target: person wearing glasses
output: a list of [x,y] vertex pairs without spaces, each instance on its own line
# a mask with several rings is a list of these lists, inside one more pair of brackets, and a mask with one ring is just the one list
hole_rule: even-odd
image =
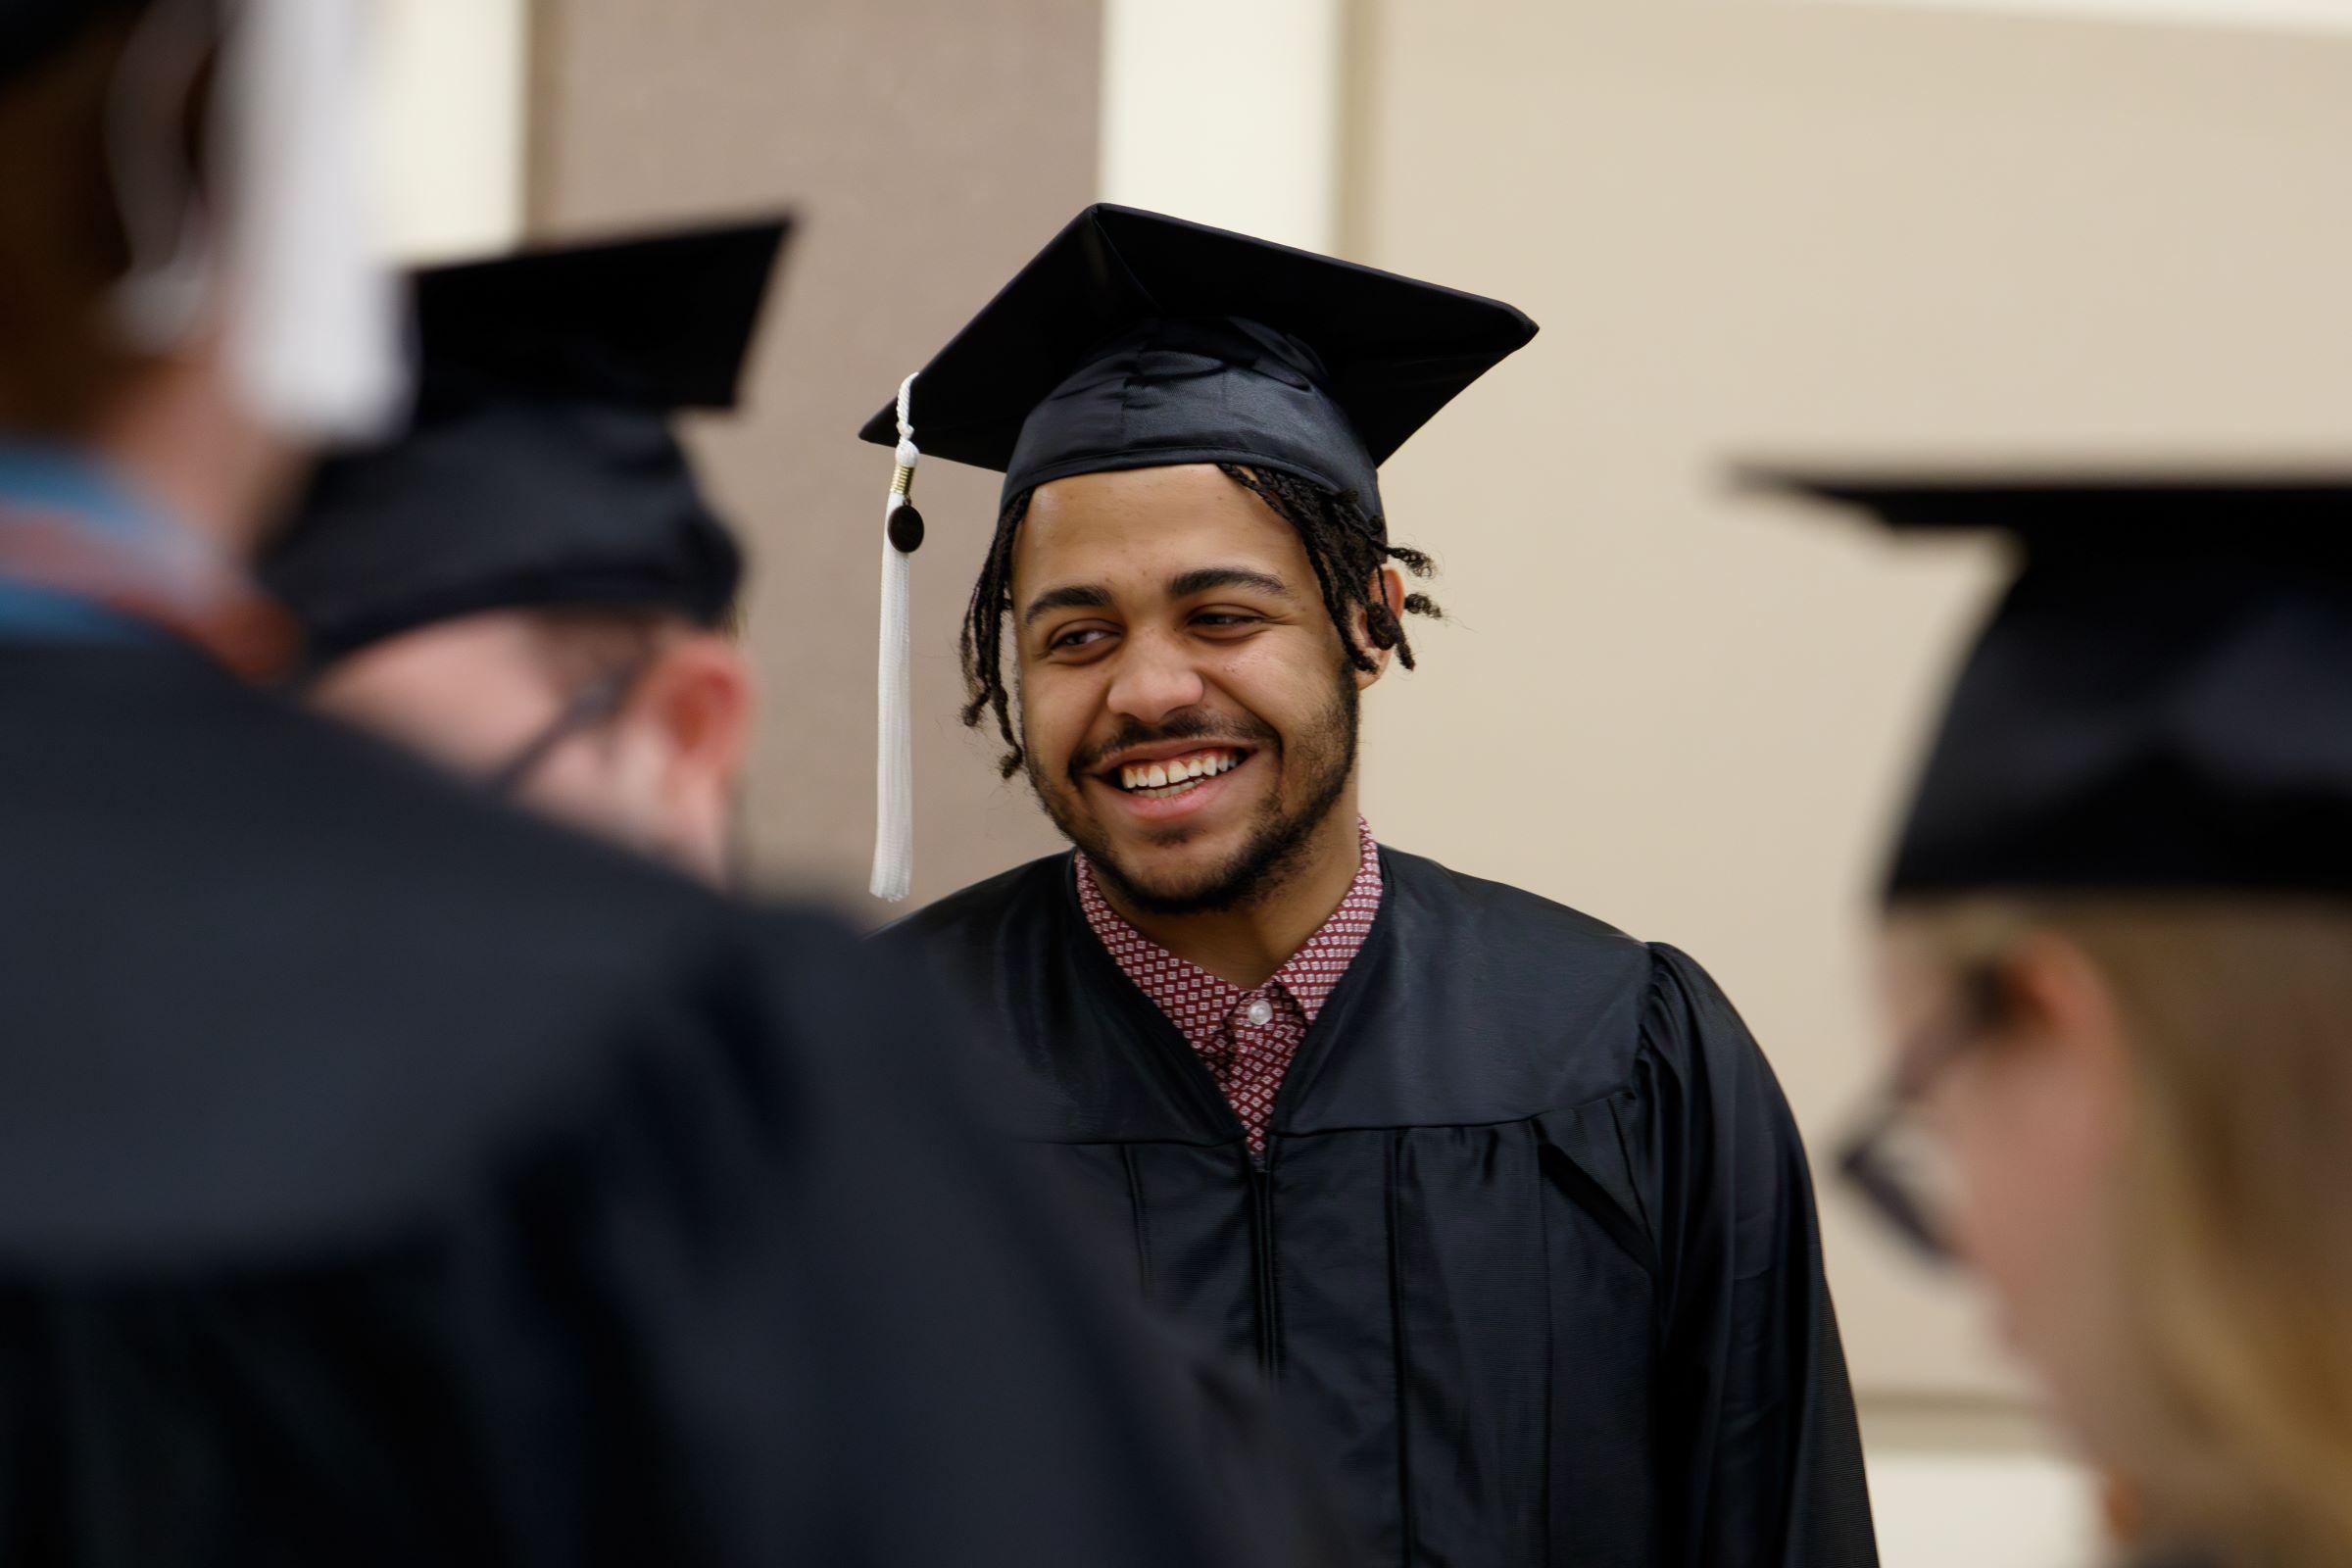
[[1775,476],[1775,483],[1869,511],[1898,529],[2000,528],[2022,543],[2024,565],[1961,671],[1891,862],[1885,903],[1887,992],[1895,1050],[1890,1088],[1845,1146],[1844,1171],[1884,1215],[1931,1257],[1963,1260],[1992,1288],[2003,1327],[2085,1454],[2132,1503],[2132,1550],[2202,1568],[2309,1568],[2352,1562],[2352,479],[1877,474]]
[[730,877],[739,786],[752,728],[752,674],[732,630],[743,567],[737,541],[703,497],[670,423],[685,409],[730,410],[788,225],[775,220],[571,245],[424,270],[414,279],[423,376],[414,428],[401,438],[325,464],[262,566],[263,583],[292,612],[307,641],[300,690],[314,708],[390,738],[517,803],[722,885]]

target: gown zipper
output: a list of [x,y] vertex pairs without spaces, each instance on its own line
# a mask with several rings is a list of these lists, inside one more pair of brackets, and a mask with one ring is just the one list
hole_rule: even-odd
[[1269,1170],[1252,1162],[1249,1177],[1250,1186],[1254,1318],[1258,1370],[1270,1384],[1276,1377],[1273,1220]]

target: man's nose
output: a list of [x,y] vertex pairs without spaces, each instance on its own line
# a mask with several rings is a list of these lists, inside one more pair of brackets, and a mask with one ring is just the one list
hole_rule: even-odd
[[1162,637],[1140,637],[1132,640],[1122,652],[1105,700],[1112,712],[1148,726],[1156,726],[1173,713],[1199,705],[1204,697],[1204,682],[1186,651],[1172,640]]

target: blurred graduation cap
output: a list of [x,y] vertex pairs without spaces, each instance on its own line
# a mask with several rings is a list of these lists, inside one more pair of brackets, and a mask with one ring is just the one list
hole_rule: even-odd
[[910,881],[911,759],[907,749],[906,558],[921,541],[921,523],[906,503],[916,463],[926,454],[1004,472],[1005,499],[1052,480],[1091,472],[1224,461],[1287,472],[1351,500],[1381,538],[1386,532],[1376,468],[1459,392],[1534,336],[1537,325],[1513,307],[1489,299],[1150,212],[1099,203],[1082,211],[860,430],[863,439],[897,449],[898,463],[885,521],[880,814],[873,893],[903,898]]
[[2023,565],[1961,669],[1891,860],[1888,897],[1994,890],[2227,890],[2347,894],[2352,882],[2352,474],[1749,471],[1747,483],[1864,510],[1897,530],[2000,529],[2020,542]]
[[680,410],[730,410],[789,223],[777,219],[526,252],[419,273],[415,284],[423,371],[415,425],[402,439],[328,462],[262,567],[265,584],[291,608],[307,632],[314,667],[410,628],[485,610],[535,607],[660,609],[712,626],[731,612],[743,568],[736,542],[703,498],[670,421]]

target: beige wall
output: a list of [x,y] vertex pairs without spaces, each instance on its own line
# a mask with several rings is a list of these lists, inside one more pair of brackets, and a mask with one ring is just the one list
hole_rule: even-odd
[[[1819,1154],[1869,1072],[1862,912],[1876,855],[1947,660],[1991,578],[1976,549],[1895,550],[1848,522],[1728,498],[1716,478],[1732,454],[1948,449],[2184,453],[2338,449],[2352,414],[2351,39],[1863,8],[1612,0],[1365,0],[1345,232],[1357,258],[1512,298],[1544,323],[1544,334],[1389,465],[1386,482],[1395,528],[1442,554],[1452,628],[1419,635],[1425,667],[1374,701],[1368,802],[1382,833],[1468,869],[1522,883],[1694,952],[1726,984],[1775,1056]],[[1928,1287],[1832,1198],[1825,1201],[1843,1322],[1865,1401],[1961,1409],[2009,1388],[1944,1293]]]
[[[854,441],[853,431],[1092,191],[1096,173],[1098,14],[1093,0],[539,0],[535,24],[533,228],[550,234],[790,205],[804,220],[747,388],[747,414],[697,432],[712,485],[757,551],[751,639],[769,700],[749,817],[762,879],[809,884],[870,919],[877,907],[863,897],[871,833],[880,510],[891,469],[887,453]],[[956,728],[953,626],[986,544],[995,506],[995,477],[941,464],[925,471],[918,494],[933,526],[915,567],[919,902],[1052,846],[1025,798],[998,783],[986,749]]]

